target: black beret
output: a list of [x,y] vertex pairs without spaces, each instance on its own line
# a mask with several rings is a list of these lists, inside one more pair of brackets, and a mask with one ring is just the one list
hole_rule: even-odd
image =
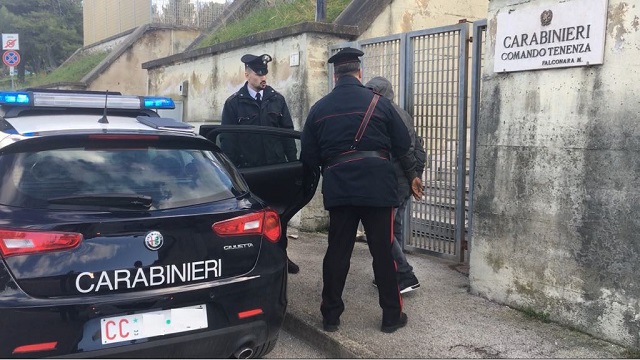
[[360,62],[359,57],[365,55],[362,51],[351,47],[347,47],[342,49],[328,59],[328,63],[332,63],[335,65],[339,65],[344,63],[355,62]]
[[258,56],[250,54],[245,54],[247,55],[242,56],[241,61],[258,75],[266,75],[268,72],[267,63],[273,60],[269,54],[265,54]]

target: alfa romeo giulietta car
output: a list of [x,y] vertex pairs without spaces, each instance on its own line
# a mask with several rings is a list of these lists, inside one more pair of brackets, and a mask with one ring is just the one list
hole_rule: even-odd
[[[306,173],[300,162],[260,164],[238,170],[216,143],[215,136],[226,133],[224,128],[209,132],[212,140],[198,134],[191,125],[158,115],[161,109],[175,107],[171,98],[129,96],[113,93],[35,90],[0,93],[0,358],[33,357],[110,357],[239,358],[262,357],[274,348],[285,314],[287,303],[287,282],[286,255],[280,244],[289,220],[312,198],[319,175]],[[279,137],[299,142],[299,134],[293,130],[253,129],[230,129],[237,134],[247,130],[253,136]]]

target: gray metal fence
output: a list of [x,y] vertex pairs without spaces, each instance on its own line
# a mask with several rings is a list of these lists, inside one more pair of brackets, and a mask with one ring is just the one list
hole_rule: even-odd
[[411,84],[408,88],[408,101],[406,105],[413,117],[417,135],[424,137],[429,162],[424,175],[425,197],[419,201],[415,201],[412,208],[412,238],[408,245],[423,250],[449,256],[461,255],[464,238],[466,148],[466,123],[467,99],[466,92],[467,30],[468,24],[458,25],[426,30],[408,35],[410,60],[408,72]]
[[196,27],[200,29],[206,29],[212,26],[219,18],[228,5],[227,3],[214,2],[209,0],[151,0],[151,22],[174,25]]
[[[412,220],[407,223],[412,236],[407,238],[405,248],[454,259],[463,262],[465,258],[467,226],[470,222],[470,193],[473,177],[468,165],[474,165],[475,147],[475,136],[469,125],[474,122],[469,115],[469,107],[473,117],[478,83],[473,81],[481,74],[474,64],[469,74],[469,23],[464,22],[454,25],[335,45],[330,48],[331,53],[348,46],[362,49],[365,54],[362,59],[363,83],[376,76],[383,76],[390,80],[395,89],[395,101],[406,109],[413,117],[417,135],[423,138],[428,159],[422,180],[425,185],[425,196],[419,201],[413,201],[407,215]],[[476,44],[480,43],[487,25],[485,21],[473,26],[476,39],[472,56],[476,58]]]

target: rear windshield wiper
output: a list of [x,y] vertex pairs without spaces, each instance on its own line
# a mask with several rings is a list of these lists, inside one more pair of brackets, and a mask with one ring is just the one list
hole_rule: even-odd
[[113,207],[132,209],[149,209],[152,204],[152,200],[151,196],[131,194],[93,194],[89,195],[69,196],[47,199],[50,204],[86,205]]

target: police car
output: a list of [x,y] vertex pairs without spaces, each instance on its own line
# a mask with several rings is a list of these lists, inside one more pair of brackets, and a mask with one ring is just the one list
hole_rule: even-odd
[[[190,125],[158,115],[158,111],[175,107],[171,98],[128,96],[112,93],[35,90],[0,93],[0,358],[21,357],[175,357],[244,358],[265,356],[275,345],[286,310],[286,255],[280,245],[288,220],[310,200],[317,184],[317,174],[305,180],[300,162],[238,170],[214,142],[224,129],[211,133],[212,141],[196,133]],[[299,134],[283,130],[276,135],[271,128],[269,135],[297,138]]]

